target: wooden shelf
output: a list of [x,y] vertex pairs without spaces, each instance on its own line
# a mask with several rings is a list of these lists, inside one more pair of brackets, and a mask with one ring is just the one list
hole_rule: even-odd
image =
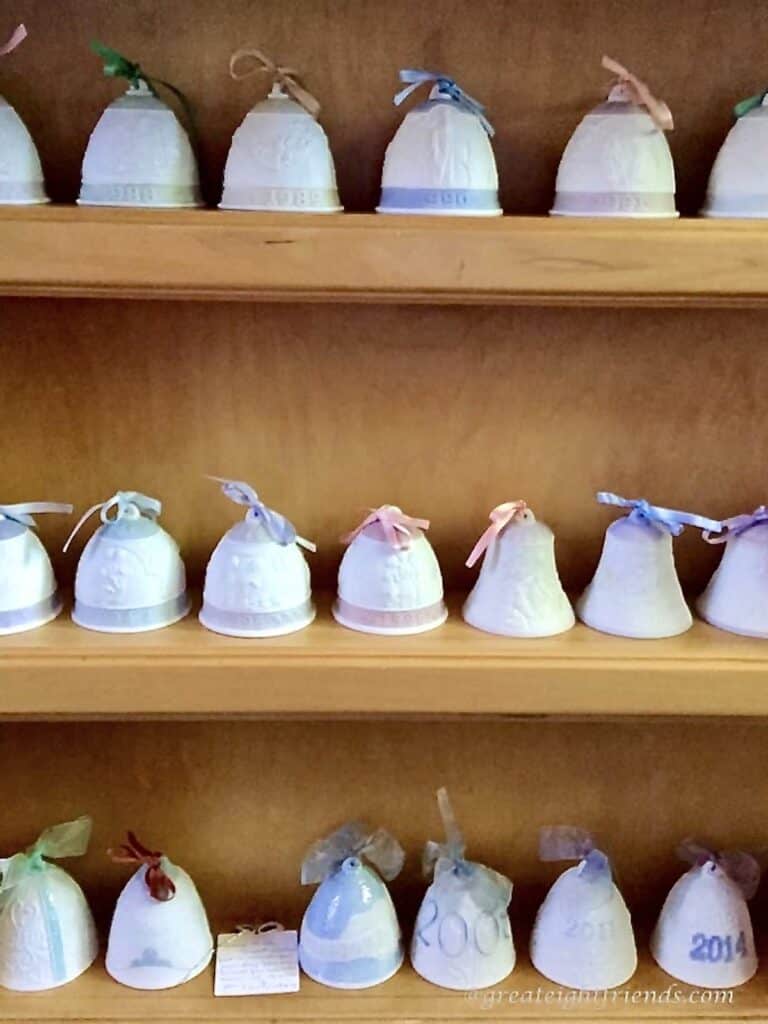
[[12,295],[245,300],[305,300],[608,305],[751,305],[768,303],[768,226],[759,222],[583,220],[509,217],[488,220],[364,215],[282,215],[204,211],[149,211],[56,206],[22,209],[0,208],[0,294]]
[[38,630],[1,639],[0,717],[41,718],[109,718],[281,716],[624,715],[768,715],[768,643],[720,632],[700,621],[681,637],[655,641],[637,641],[603,635],[579,624],[565,635],[541,640],[512,640],[485,634],[464,624],[454,601],[451,619],[442,628],[419,636],[387,638],[357,633],[338,626],[329,614],[330,595],[320,595],[318,619],[307,630],[273,640],[241,640],[218,636],[202,628],[194,615],[166,630],[130,636],[111,636],[79,629],[65,616]]

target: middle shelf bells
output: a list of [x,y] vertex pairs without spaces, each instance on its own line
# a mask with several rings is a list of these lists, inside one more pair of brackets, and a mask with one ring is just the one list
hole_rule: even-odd
[[711,544],[725,543],[725,549],[720,563],[696,606],[698,612],[703,619],[718,628],[738,634],[768,639],[768,508],[761,506],[751,513],[736,516],[722,521],[723,536],[711,537],[708,530],[703,537]]
[[0,505],[0,635],[16,633],[36,628],[57,617],[62,607],[59,591],[47,550],[34,532],[36,525],[33,516],[40,513],[72,513],[72,505],[63,503],[29,502],[16,504]]

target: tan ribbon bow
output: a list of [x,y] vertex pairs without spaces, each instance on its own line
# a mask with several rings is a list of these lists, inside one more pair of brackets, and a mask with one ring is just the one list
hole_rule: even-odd
[[602,67],[617,75],[621,83],[627,86],[632,96],[633,102],[646,107],[652,119],[659,129],[663,131],[672,130],[674,126],[671,112],[666,103],[654,97],[647,85],[639,79],[622,65],[608,56],[602,56]]
[[[272,81],[277,83],[285,89],[312,117],[317,118],[321,108],[319,103],[313,95],[302,85],[298,78],[298,72],[289,67],[277,65],[271,58],[258,48],[247,47],[238,50],[231,56],[229,67],[231,77],[238,81],[255,74],[265,72],[272,76]],[[237,71],[237,65],[248,59],[258,62],[246,70]]]

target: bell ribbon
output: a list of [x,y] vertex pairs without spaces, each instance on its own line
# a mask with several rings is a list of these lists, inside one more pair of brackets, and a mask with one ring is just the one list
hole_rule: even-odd
[[723,520],[720,525],[723,531],[722,535],[715,537],[710,537],[710,531],[705,531],[703,537],[709,544],[719,544],[726,543],[733,536],[738,536],[756,525],[768,521],[768,507],[761,505],[750,514],[743,514]]
[[9,54],[19,46],[22,41],[26,38],[28,34],[24,23],[18,25],[7,42],[0,47],[0,56],[4,56]]
[[399,73],[401,82],[408,83],[405,88],[399,91],[394,98],[394,104],[398,106],[423,84],[433,82],[437,85],[440,94],[450,97],[463,110],[477,117],[480,121],[487,134],[491,137],[495,134],[494,129],[484,114],[485,107],[462,89],[452,77],[440,72],[435,72],[419,69],[402,69]]
[[33,515],[45,513],[54,513],[71,514],[74,508],[70,503],[48,502],[28,502],[5,505],[0,505],[0,519],[9,520],[34,529],[36,525]]
[[744,116],[752,110],[763,105],[763,102],[768,94],[768,90],[766,90],[741,101],[734,106],[733,111],[735,118],[739,119]]
[[708,863],[716,864],[741,890],[746,900],[750,900],[755,894],[759,885],[761,872],[760,866],[756,858],[748,852],[737,850],[729,850],[717,851],[688,837],[678,847],[678,856],[684,861],[692,865],[701,867]]
[[630,518],[641,518],[675,536],[681,535],[686,525],[694,526],[704,531],[719,533],[723,527],[722,523],[699,515],[652,505],[644,499],[626,499],[610,492],[598,492],[596,498],[599,503],[631,509]]
[[639,79],[622,65],[608,56],[603,56],[601,66],[617,75],[621,83],[628,87],[634,102],[646,107],[652,119],[658,128],[663,131],[672,130],[674,126],[672,114],[666,103],[657,99],[651,92],[647,85]]
[[317,552],[316,544],[298,535],[293,525],[287,518],[264,504],[250,485],[246,483],[213,476],[206,477],[221,484],[221,489],[224,495],[237,504],[248,507],[247,517],[260,520],[271,538],[277,543],[284,546],[295,543],[312,552]]
[[607,855],[595,847],[593,834],[579,827],[561,825],[545,827],[540,830],[539,847],[539,859],[544,862],[567,860],[577,860],[585,862],[582,877],[589,881],[594,881],[600,878],[612,879],[611,868]]
[[456,864],[464,862],[465,843],[454,814],[447,791],[444,787],[437,791],[438,805],[446,837],[446,843],[438,843],[431,840],[426,843],[423,856],[422,863],[425,875],[431,874],[441,859],[450,861]]
[[167,875],[162,866],[163,853],[159,851],[151,851],[141,843],[133,832],[127,831],[127,842],[121,845],[116,851],[110,850],[108,852],[114,862],[119,863],[146,865],[147,869],[144,878],[152,898],[161,902],[168,902],[174,898],[176,891],[176,887],[172,879]]
[[[236,80],[241,80],[256,74],[265,72],[271,76],[273,83],[277,83],[313,117],[317,118],[321,108],[319,102],[303,85],[299,79],[297,71],[289,67],[279,65],[261,50],[254,47],[245,47],[237,50],[230,58],[229,69],[231,77]],[[256,61],[256,65],[247,70],[237,71],[237,64],[250,58]]]
[[301,884],[313,884],[321,882],[339,868],[347,858],[356,857],[367,860],[374,865],[385,880],[390,881],[400,873],[405,859],[405,853],[396,838],[383,828],[372,831],[359,821],[345,824],[326,838],[319,840],[310,847],[302,863]]
[[32,871],[37,871],[44,867],[44,858],[57,859],[80,856],[86,852],[90,840],[93,822],[89,816],[83,816],[77,819],[50,827],[44,830],[33,844],[24,851],[4,860],[0,860],[0,871],[2,875],[0,882],[0,894],[4,893],[15,886]]
[[523,520],[528,509],[526,501],[519,500],[500,504],[493,509],[489,516],[491,524],[480,537],[464,564],[471,569],[490,545],[507,525],[515,520]]
[[387,542],[396,549],[407,549],[413,536],[412,531],[417,529],[426,530],[430,527],[430,520],[411,517],[403,513],[399,507],[391,505],[383,505],[376,509],[371,509],[368,516],[352,531],[341,537],[342,543],[349,544],[369,526],[377,523],[381,525]]
[[[144,517],[154,520],[159,516],[162,510],[162,504],[159,500],[147,496],[139,492],[127,491],[119,491],[106,501],[95,504],[82,515],[70,534],[63,548],[63,552],[66,553],[72,541],[84,524],[96,511],[100,511],[101,523],[116,522],[123,518],[130,509],[135,509]],[[115,509],[115,515],[110,517],[109,512]]]

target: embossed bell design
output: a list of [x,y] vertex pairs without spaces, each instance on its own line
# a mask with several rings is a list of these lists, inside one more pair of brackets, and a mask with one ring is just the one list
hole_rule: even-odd
[[36,628],[52,620],[61,612],[62,603],[48,553],[34,531],[36,525],[33,515],[50,512],[68,514],[72,512],[72,506],[64,503],[30,502],[18,504],[0,505],[0,635],[16,633]]
[[93,963],[98,953],[97,935],[92,915],[80,885],[66,872],[50,860],[81,856],[86,852],[92,829],[92,819],[84,817],[46,829],[26,851],[0,860],[0,986],[17,991],[37,991],[59,987],[75,979]]
[[101,525],[86,544],[79,561],[75,581],[75,600],[72,617],[75,624],[101,632],[134,633],[161,628],[182,619],[191,609],[187,593],[185,568],[175,541],[156,521],[163,507],[158,500],[133,491],[120,491],[105,502],[96,504],[83,515],[66,542],[65,552],[87,519],[96,512],[100,513]]
[[605,101],[584,117],[571,137],[564,151],[557,174],[555,201],[550,214],[564,216],[650,218],[678,217],[675,205],[675,175],[671,153],[665,135],[673,126],[672,116],[667,105],[656,99],[645,84],[621,65],[607,57],[603,57],[602,66],[616,74],[617,78]]
[[550,528],[537,520],[524,501],[513,501],[498,506],[490,512],[491,524],[479,539],[466,562],[470,568],[484,555],[479,577],[463,608],[463,618],[471,625],[488,632],[514,637],[540,637],[554,635],[570,629],[575,621],[573,610],[560,582],[555,560],[554,536]]
[[710,174],[705,201],[700,214],[706,217],[747,218],[768,218],[768,187],[765,181],[764,169],[768,158],[768,92],[763,92],[739,103],[734,109],[736,120],[719,150]]
[[341,562],[338,577],[338,596],[333,608],[334,618],[344,626],[365,632],[388,635],[400,635],[420,633],[441,625],[448,616],[443,597],[443,582],[437,558],[423,531],[429,528],[429,521],[408,516],[396,506],[384,505],[370,513],[356,529],[341,539],[348,545]]
[[188,135],[174,113],[157,95],[155,87],[160,85],[172,91],[188,107],[182,93],[168,83],[147,75],[139,65],[128,60],[115,51],[96,42],[92,48],[104,59],[104,75],[125,78],[130,82],[127,92],[108,106],[101,116],[90,137],[83,161],[81,192],[77,203],[85,205],[152,208],[195,207],[202,205],[196,160]]
[[501,983],[515,967],[515,953],[508,913],[512,892],[512,884],[509,879],[485,865],[467,860],[463,838],[459,830],[445,788],[436,794],[446,834],[445,844],[428,842],[424,854],[424,870],[434,878],[425,895],[416,920],[411,948],[411,961],[417,973],[434,984],[445,988],[470,991]]
[[494,131],[484,114],[482,105],[462,90],[454,80],[445,74],[421,70],[408,69],[400,71],[400,80],[407,84],[394,98],[395,105],[399,105],[424,83],[434,83],[427,101],[414,108],[406,115],[386,150],[383,169],[381,198],[377,213],[434,214],[457,216],[499,216],[502,212],[498,197],[498,174],[490,139]]
[[404,861],[404,853],[397,840],[382,828],[372,832],[363,825],[355,823],[344,826],[309,849],[302,865],[301,884],[319,884],[303,917],[299,940],[299,959],[302,970],[312,979],[330,987],[344,989],[362,989],[380,984],[395,974],[402,964],[404,956],[402,938],[396,912],[384,880],[389,881],[398,876]]
[[686,525],[714,532],[721,531],[721,523],[698,515],[652,505],[643,499],[625,499],[607,492],[597,494],[598,502],[630,509],[629,515],[612,523],[607,529],[601,557],[593,578],[576,604],[577,616],[590,627],[607,633],[634,638],[657,638],[673,636],[686,631],[692,624],[692,617],[683,595],[674,561],[672,538],[680,534]]
[[[0,205],[35,205],[49,202],[45,187],[40,159],[34,142],[25,124],[14,108],[0,95]],[[27,37],[25,25],[19,25],[7,42],[0,47],[0,57],[9,54]]]
[[309,567],[301,548],[316,551],[315,545],[296,534],[295,528],[285,517],[266,506],[247,482],[220,480],[223,493],[234,502],[247,507],[245,518],[225,534],[211,556],[206,572],[202,607],[199,617],[202,624],[215,632],[242,637],[266,637],[283,635],[304,628],[314,620],[315,611],[311,596]]
[[693,866],[678,879],[668,894],[651,939],[651,953],[661,968],[672,977],[698,988],[732,988],[745,983],[756,973],[758,964],[748,903],[758,888],[760,876],[759,864],[751,855],[740,851],[716,852],[687,839],[680,848],[680,856]]
[[741,515],[723,521],[724,535],[717,537],[703,536],[711,543],[726,543],[723,556],[706,589],[697,602],[696,609],[704,620],[721,629],[748,636],[768,638],[768,508],[761,506],[751,514]]
[[545,861],[578,860],[578,864],[565,870],[552,885],[537,914],[531,938],[530,951],[532,963],[538,972],[557,984],[580,990],[600,990],[614,988],[627,982],[637,969],[637,955],[630,915],[619,890],[613,881],[610,863],[606,855],[595,847],[591,836],[583,830],[566,827],[542,829],[540,844],[540,859]]
[[213,953],[213,939],[203,904],[190,875],[161,852],[149,850],[129,831],[126,843],[112,853],[113,861],[139,865],[118,898],[110,928],[106,958],[106,971],[119,983],[135,989],[156,990],[178,986],[198,976],[210,963]]
[[[234,134],[225,167],[223,193],[220,205],[221,209],[321,213],[341,211],[333,159],[326,134],[317,119],[321,106],[301,83],[296,72],[289,68],[279,66],[260,50],[247,48],[236,52],[229,61],[232,78],[240,79],[259,72],[268,74],[272,80],[272,88],[267,98],[252,108]],[[249,67],[244,63],[248,60],[256,62]]]

